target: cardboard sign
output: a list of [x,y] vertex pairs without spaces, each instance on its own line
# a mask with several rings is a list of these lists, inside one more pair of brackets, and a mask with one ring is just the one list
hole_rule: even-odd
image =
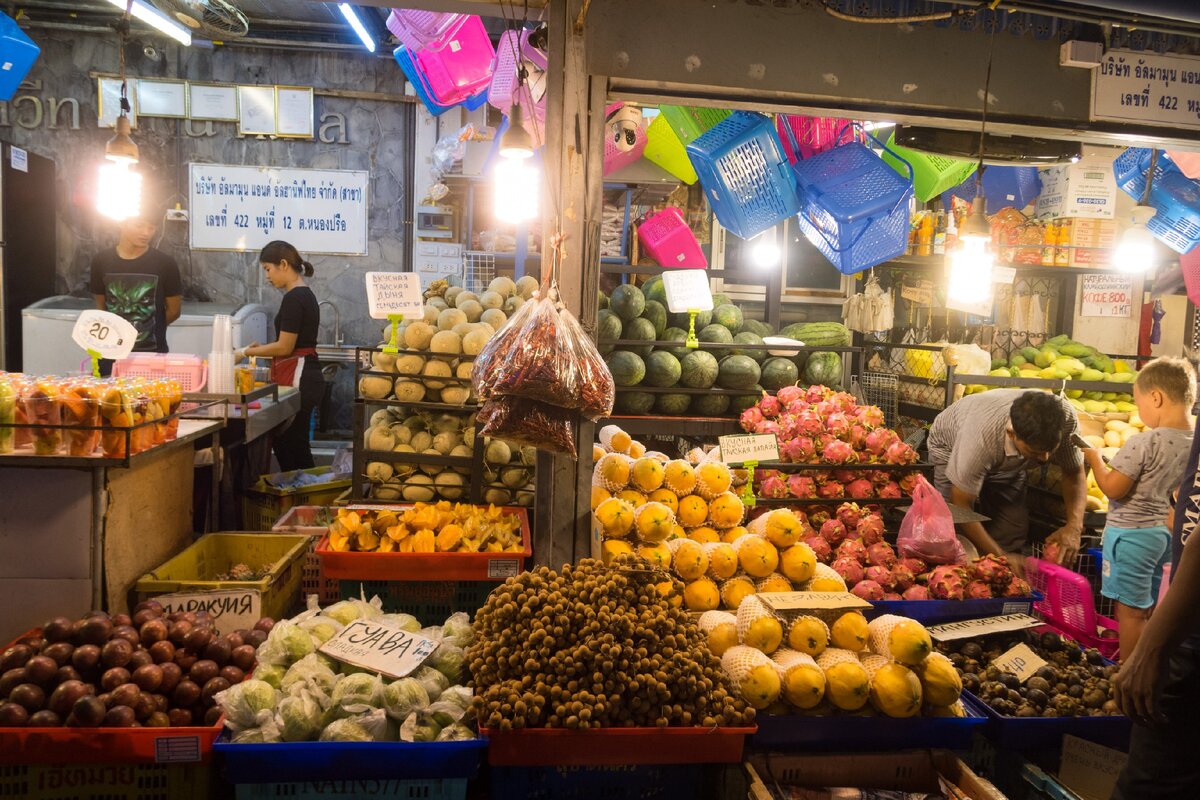
[[757,596],[774,611],[817,610],[850,610],[871,608],[871,603],[849,592],[798,592],[775,592],[761,593]]
[[240,629],[251,629],[262,617],[261,593],[257,590],[249,589],[234,589],[203,592],[183,592],[161,595],[153,598],[164,606],[164,615],[180,611],[206,611],[213,617],[216,628],[221,634],[227,634]]
[[931,637],[939,641],[950,641],[966,638],[971,638],[998,633],[1015,631],[1043,625],[1044,622],[1027,614],[1018,613],[994,617],[953,622],[927,627]]
[[673,313],[685,313],[692,310],[702,311],[712,310],[714,306],[707,271],[695,269],[663,271],[662,279],[667,301],[668,310]]
[[423,638],[386,623],[377,621],[355,620],[318,648],[319,652],[336,660],[394,678],[404,678],[421,665],[437,647],[436,642]]
[[116,360],[127,357],[132,351],[137,339],[138,333],[133,324],[113,313],[96,309],[89,309],[82,312],[78,318],[72,331],[72,340],[86,351],[95,351],[102,357]]
[[1058,779],[1071,790],[1087,800],[1106,800],[1110,797],[1119,775],[1128,759],[1128,755],[1117,750],[1070,735],[1064,735],[1061,762]]
[[933,301],[933,294],[932,285],[925,281],[920,281],[918,285],[904,285],[901,289],[901,298],[920,305],[931,305]]
[[747,434],[722,436],[718,438],[722,462],[729,464],[742,464],[752,461],[758,463],[780,460],[778,437],[774,434]]
[[366,277],[369,316],[374,319],[386,319],[397,314],[409,318],[419,317],[423,314],[424,304],[420,275],[412,272],[367,272]]
[[1133,293],[1133,276],[1129,274],[1113,273],[1087,274],[1083,276],[1080,298],[1080,317],[1130,317],[1132,313]]
[[1039,656],[1025,644],[1019,644],[992,661],[992,665],[1003,671],[1012,673],[1023,683],[1034,675],[1036,671],[1042,667],[1047,666],[1047,662]]

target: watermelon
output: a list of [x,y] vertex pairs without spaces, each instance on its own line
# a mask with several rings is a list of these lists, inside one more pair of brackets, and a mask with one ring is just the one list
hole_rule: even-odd
[[[659,338],[658,349],[663,350],[672,354],[678,359],[681,359],[688,354],[692,350],[683,345],[687,338],[687,332],[682,329],[674,327],[670,327],[665,329]],[[664,342],[680,343],[678,346],[663,346]]]
[[726,294],[720,293],[716,293],[712,295],[714,308],[724,305],[728,305],[732,304],[731,300]]
[[609,305],[609,297],[605,295],[603,291],[599,291],[598,304],[598,308],[602,310],[608,309]]
[[666,415],[679,416],[687,413],[690,405],[692,396],[687,394],[669,393],[662,393],[656,395],[654,406],[655,412]]
[[719,371],[719,366],[717,360],[711,353],[701,350],[691,350],[681,361],[681,368],[680,385],[690,388],[701,389],[712,388],[716,381]]
[[[734,348],[730,350],[730,355],[742,355],[747,356],[755,360],[756,362],[761,363],[768,357],[768,351],[760,349],[746,349]],[[733,337],[734,343],[756,345],[760,346],[764,344],[762,337],[755,333],[744,330]]]
[[642,284],[641,289],[647,301],[652,300],[661,304],[665,307],[666,303],[666,296],[664,284],[661,276],[656,275],[650,278]]
[[[689,327],[689,314],[685,312],[671,315],[669,322],[671,326],[678,327],[688,331]],[[695,330],[699,331],[704,327],[708,326],[712,321],[712,311],[701,311],[696,314],[695,321]]]
[[799,371],[795,364],[789,359],[780,357],[771,357],[764,362],[761,369],[761,384],[769,392],[774,392],[785,386],[794,385],[799,379]]
[[[713,323],[697,331],[697,339],[701,342],[725,344],[732,343],[733,337],[730,331],[724,326]],[[717,358],[719,358],[726,354],[728,348],[705,348]]]
[[728,410],[730,403],[730,395],[707,394],[694,396],[689,410],[693,415],[704,417],[712,417],[722,415]]
[[840,323],[834,322],[818,322],[814,323],[796,323],[783,328],[778,335],[784,337],[799,340],[807,346],[849,346],[851,342],[851,334],[848,328]]
[[805,367],[804,375],[805,381],[811,384],[818,384],[833,387],[839,386],[842,378],[842,362],[840,356],[836,353],[825,351],[818,351],[810,354]]
[[655,403],[655,395],[647,392],[631,391],[622,391],[616,393],[614,409],[620,413],[634,415],[647,415]]
[[745,389],[757,384],[760,376],[760,369],[757,362],[747,356],[741,355],[730,355],[722,359],[719,363],[718,385],[722,388],[729,389]]
[[645,360],[646,373],[644,383],[649,386],[665,388],[677,385],[681,374],[681,366],[679,360],[669,352],[657,350],[648,355]]
[[667,327],[667,313],[666,309],[660,302],[653,300],[647,300],[641,317],[648,320],[653,324],[656,337],[660,336]]
[[760,384],[752,388],[758,393],[755,394],[732,396],[729,410],[734,414],[739,414],[749,408],[755,406],[762,398],[763,388]]
[[639,317],[626,322],[623,327],[621,338],[627,340],[634,340],[648,342],[646,346],[633,346],[627,345],[623,348],[636,353],[644,359],[650,355],[656,336],[653,323],[646,319]]
[[641,290],[631,284],[623,284],[615,288],[609,300],[609,308],[625,322],[639,317],[645,309],[645,298]]
[[619,387],[640,385],[645,376],[645,364],[642,358],[635,353],[624,350],[617,350],[606,356],[605,361],[613,378],[614,384]]
[[743,319],[743,332],[751,332],[761,337],[770,336],[774,334],[774,330],[772,326],[762,321],[751,319]]
[[621,320],[611,310],[601,309],[598,314],[596,330],[599,352],[603,355],[611,353],[615,346],[611,344],[604,344],[605,341],[613,341],[621,338],[623,327]]
[[742,330],[744,322],[741,309],[731,304],[715,306],[713,313],[713,322],[725,327],[733,334],[737,334]]

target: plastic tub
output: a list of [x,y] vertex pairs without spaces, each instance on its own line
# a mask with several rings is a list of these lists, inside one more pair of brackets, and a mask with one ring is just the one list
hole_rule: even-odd
[[450,778],[470,779],[477,776],[488,743],[485,738],[465,741],[418,743],[396,742],[305,742],[258,744],[233,744],[224,740],[217,743],[214,749],[223,757],[227,779],[234,784],[262,783],[317,782],[344,780],[348,776],[368,780],[416,780]]
[[412,85],[417,96],[430,114],[434,116],[440,116],[450,109],[460,104],[469,110],[475,110],[485,103],[487,98],[487,91],[483,90],[459,103],[449,104],[443,104],[438,102],[433,98],[409,52],[402,44],[393,51],[394,58],[405,74],[406,79]]
[[915,196],[922,202],[926,202],[945,191],[961,183],[974,173],[977,168],[976,161],[951,158],[906,148],[895,144],[895,135],[893,131],[882,156],[883,160],[899,173],[903,175],[911,171]]
[[660,115],[672,129],[681,143],[687,145],[727,118],[732,112],[728,110],[700,107],[663,105],[659,107]]
[[481,730],[489,739],[488,761],[497,766],[584,766],[648,764],[741,763],[746,736],[754,734],[756,728],[708,728],[690,727],[686,728],[618,728],[579,730],[540,728],[505,732]]
[[1029,751],[1056,748],[1060,745],[1062,736],[1068,734],[1127,752],[1132,722],[1127,717],[1121,716],[1089,717],[1033,717],[1025,718],[1001,716],[979,698],[964,689],[963,697],[970,700],[974,706],[986,715],[987,722],[981,731],[1003,749],[1018,751]]
[[487,94],[488,103],[502,112],[507,114],[513,103],[518,80],[518,71],[523,51],[528,41],[530,31],[505,30],[501,35],[496,46],[496,59],[492,77]]
[[688,268],[707,269],[708,262],[694,234],[677,208],[669,207],[646,218],[644,222],[637,226],[638,239],[645,251],[663,268]]
[[[1041,192],[1042,187],[1037,168],[1026,167],[985,166],[982,177],[982,186],[986,199],[986,212],[993,215],[1004,208],[1009,207],[1021,210],[1034,201]],[[951,198],[956,197],[969,204],[973,201],[977,190],[975,177],[972,176],[942,194],[942,203],[948,210],[951,206]]]
[[129,357],[112,362],[112,377],[138,377],[158,379],[169,379],[178,381],[184,392],[198,392],[205,386],[207,377],[207,363],[198,356],[183,354],[133,353]]
[[969,750],[973,733],[983,727],[987,720],[982,711],[964,702],[968,717],[918,717],[898,719],[881,716],[859,716],[851,715],[820,717],[816,716],[760,714],[756,719],[758,730],[750,742],[756,749],[778,751],[814,750],[893,751],[901,742],[904,748],[943,748],[955,750]]
[[1037,611],[1053,626],[1085,647],[1094,647],[1107,658],[1112,658],[1119,650],[1119,638],[1101,636],[1101,630],[1117,632],[1117,621],[1096,613],[1091,585],[1086,577],[1059,565],[1036,558],[1027,558],[1025,562],[1028,581],[1045,595],[1036,604]]
[[690,185],[697,181],[698,177],[682,142],[672,129],[670,124],[661,114],[654,118],[647,129],[647,141],[643,156],[647,160],[651,161],[684,183]]
[[412,9],[392,8],[387,18],[386,27],[410,51],[418,50],[427,45],[433,44],[447,33],[465,15]]
[[[1148,202],[1158,212],[1147,222],[1147,228],[1169,247],[1183,255],[1200,243],[1200,184],[1186,177],[1165,153],[1160,153],[1157,160]],[[1152,150],[1145,148],[1130,148],[1112,162],[1118,187],[1139,202],[1145,188]]]
[[413,60],[418,72],[423,78],[431,99],[442,105],[450,105],[464,102],[471,96],[487,90],[491,81],[496,52],[481,19],[474,15],[465,15],[440,38],[436,46],[414,51]]
[[910,618],[927,625],[993,616],[1022,613],[1030,615],[1036,602],[1043,597],[1036,591],[1033,596],[958,600],[885,600],[872,602],[873,609],[881,614],[893,614]]

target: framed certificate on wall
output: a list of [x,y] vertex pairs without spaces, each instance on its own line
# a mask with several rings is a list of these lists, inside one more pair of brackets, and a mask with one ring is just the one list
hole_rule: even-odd
[[224,121],[235,122],[239,121],[237,87],[232,85],[188,83],[188,115],[190,119],[204,121]]
[[314,138],[314,90],[310,87],[288,87],[278,86],[276,92],[277,134],[282,137]]
[[170,118],[187,118],[187,83],[180,81],[171,81],[139,79],[136,105],[139,115]]
[[277,134],[277,128],[275,98],[275,86],[238,86],[237,90],[239,133],[243,135],[268,135],[273,136]]

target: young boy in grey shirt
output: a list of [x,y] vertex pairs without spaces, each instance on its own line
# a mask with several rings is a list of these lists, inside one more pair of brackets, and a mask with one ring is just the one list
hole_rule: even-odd
[[1190,412],[1196,397],[1196,372],[1184,358],[1162,358],[1152,361],[1140,371],[1132,389],[1141,420],[1148,429],[1129,438],[1107,466],[1096,449],[1084,449],[1085,460],[1092,469],[1098,486],[1110,500],[1103,543],[1102,595],[1116,601],[1121,661],[1130,656],[1156,601],[1164,567],[1171,555],[1170,534],[1166,527],[1170,492],[1178,486],[1186,466],[1194,432]]

